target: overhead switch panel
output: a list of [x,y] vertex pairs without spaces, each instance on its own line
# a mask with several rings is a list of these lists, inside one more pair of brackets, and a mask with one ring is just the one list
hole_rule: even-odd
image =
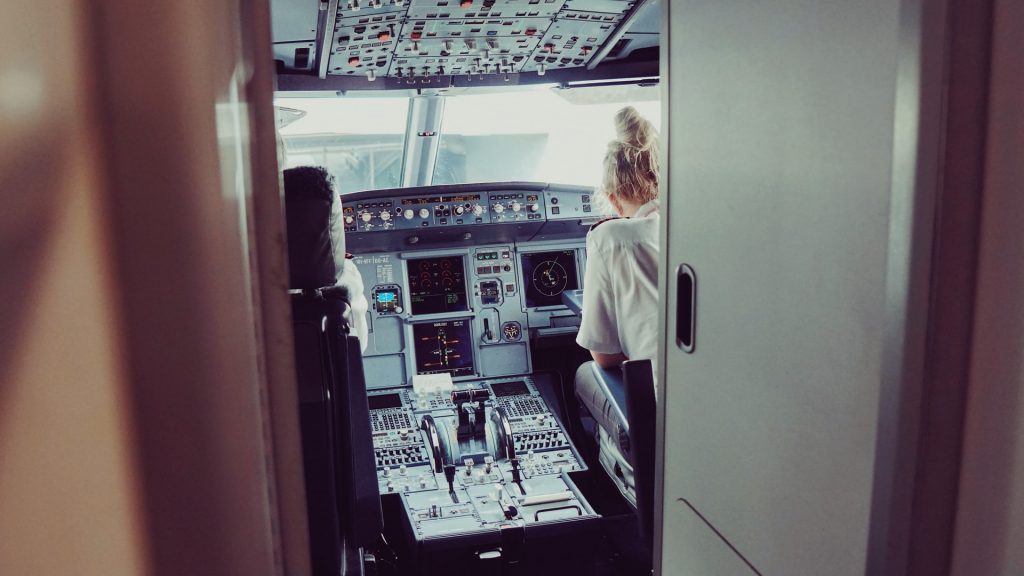
[[[526,72],[542,74],[548,70],[586,66],[613,37],[637,2],[631,0],[338,0],[336,14],[326,16],[333,27],[326,73],[335,76],[363,76],[370,80],[385,78],[432,82],[455,76],[511,75]],[[297,72],[311,72],[316,53],[307,58],[295,58],[294,46],[282,46],[281,52],[288,51],[288,58],[280,58],[285,68]]]

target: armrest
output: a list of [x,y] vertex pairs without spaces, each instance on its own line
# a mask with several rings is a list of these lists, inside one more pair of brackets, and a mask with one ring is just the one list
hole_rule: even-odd
[[562,293],[562,303],[577,315],[581,315],[583,306],[583,290],[567,290]]

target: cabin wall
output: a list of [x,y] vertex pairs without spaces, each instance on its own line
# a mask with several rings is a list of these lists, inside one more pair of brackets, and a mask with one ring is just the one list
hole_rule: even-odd
[[1024,161],[1024,42],[1024,4],[1015,0],[997,0],[995,10],[986,168],[973,342],[952,575],[1012,576],[1024,573],[1024,463],[1024,224]]
[[61,9],[27,0],[4,5],[0,26],[0,184],[4,204],[0,211],[0,575],[75,574],[86,576],[151,575],[134,416],[125,354],[126,334],[112,249],[102,134],[94,79],[89,75],[96,65],[86,1],[64,3]]
[[[261,574],[302,573],[305,522],[294,392],[288,397],[292,372],[271,96],[268,13],[234,0],[154,5],[112,0],[55,7],[23,2],[7,9],[0,23],[0,183],[6,194],[0,217],[0,334],[0,569],[1,574]],[[292,413],[290,443],[283,417],[270,429],[269,397],[277,398],[275,415]],[[291,445],[286,463],[275,471],[273,447]],[[279,510],[276,489],[285,489],[290,512]],[[287,381],[271,395],[268,380]],[[289,353],[268,359],[267,347]],[[252,234],[257,217],[266,236]]]

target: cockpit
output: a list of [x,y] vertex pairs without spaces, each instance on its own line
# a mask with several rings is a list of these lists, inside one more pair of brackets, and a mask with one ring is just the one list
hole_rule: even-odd
[[[379,523],[372,508],[354,507],[363,517],[346,521],[353,531],[349,562],[365,563],[382,574],[460,574],[482,568],[504,573],[645,574],[652,562],[638,517],[634,474],[604,457],[596,422],[573,394],[575,373],[591,356],[574,342],[581,322],[589,229],[613,213],[598,191],[607,144],[614,135],[612,116],[624,106],[635,106],[656,125],[660,119],[657,59],[658,1],[332,2],[333,32],[298,41],[283,32],[305,14],[284,2],[275,2],[275,48],[279,77],[275,100],[284,167],[319,166],[330,172],[339,196],[347,262],[359,272],[362,294],[347,295],[367,301],[361,354],[349,345],[346,366],[361,365],[361,377],[340,379],[366,397],[366,405],[335,419],[321,416],[330,394],[304,394],[303,431],[309,509],[329,506],[323,476],[339,475],[366,500],[380,499]],[[333,445],[359,462],[322,467],[323,434],[333,427],[366,425],[368,437],[346,436]],[[336,515],[309,514],[313,548],[333,545],[313,533],[335,533]],[[620,372],[602,372],[605,386],[617,387],[608,409],[625,419]],[[313,551],[315,571],[337,572],[338,555]],[[297,359],[316,341],[296,328]],[[307,327],[330,318],[293,308]],[[294,299],[331,299],[301,287]],[[333,394],[352,399],[351,393],[338,388]]]

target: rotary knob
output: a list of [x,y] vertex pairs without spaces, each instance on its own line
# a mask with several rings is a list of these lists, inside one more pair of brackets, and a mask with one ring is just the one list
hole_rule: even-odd
[[348,225],[352,225],[355,221],[354,217],[350,215],[346,216],[345,217],[345,224]]
[[484,210],[483,206],[482,206],[478,204],[474,205],[472,209],[475,216],[480,216],[483,214]]
[[503,205],[499,203],[494,206],[494,211],[499,214],[503,213],[505,209],[504,205]]
[[535,213],[539,211],[540,210],[540,206],[538,203],[534,203],[529,205],[529,211]]
[[522,208],[521,204],[518,202],[513,202],[511,207],[513,212],[519,212]]
[[388,221],[391,219],[391,215],[389,211],[385,210],[382,210],[379,214],[379,218],[383,221]]
[[425,208],[421,208],[418,213],[419,217],[424,219],[429,217],[430,213],[430,211],[429,210]]
[[414,216],[414,211],[410,209],[406,209],[403,214],[404,218],[407,220],[411,220]]
[[363,212],[360,216],[360,217],[363,222],[369,223],[372,219],[372,214],[368,212]]
[[458,206],[456,207],[455,207],[454,211],[456,215],[463,215],[466,209],[462,206]]

